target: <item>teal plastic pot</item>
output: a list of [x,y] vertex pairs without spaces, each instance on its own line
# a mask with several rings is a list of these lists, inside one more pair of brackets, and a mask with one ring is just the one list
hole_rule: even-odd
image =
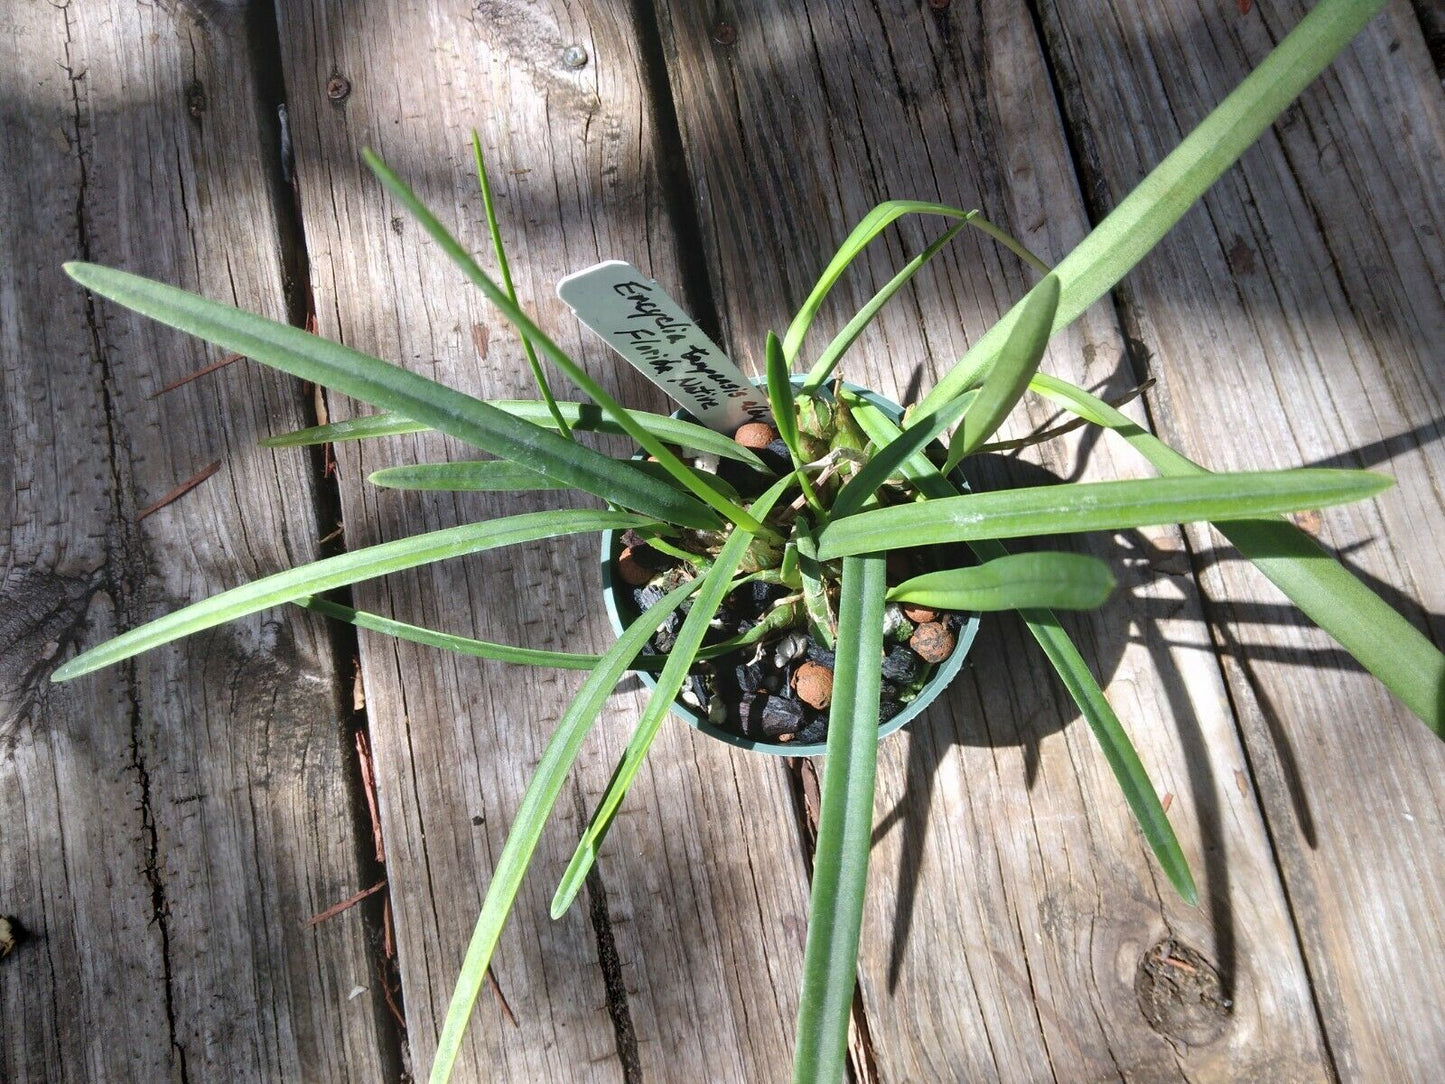
[[[948,686],[958,674],[978,630],[979,614],[969,614],[958,632],[955,650],[935,670],[916,696],[895,716],[879,728],[879,740],[901,729],[924,711]],[[606,611],[614,632],[620,634],[638,615],[630,589],[617,573],[616,562],[622,548],[621,532],[604,531],[601,540],[602,582]],[[760,753],[791,757],[820,755],[826,753],[826,743],[779,742],[750,739],[713,725],[690,706],[678,699],[673,702],[670,710],[689,725],[713,738],[733,746]],[[902,417],[902,407],[873,392],[850,384],[844,384],[849,391],[876,406],[896,422]],[[656,677],[648,671],[635,671],[648,689],[656,689]],[[693,420],[686,411],[675,411],[672,417]],[[644,453],[638,452],[633,458],[642,458]],[[961,475],[955,479],[962,485]]]

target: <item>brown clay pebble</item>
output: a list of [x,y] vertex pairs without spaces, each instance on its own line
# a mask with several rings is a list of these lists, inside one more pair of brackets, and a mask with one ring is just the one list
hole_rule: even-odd
[[903,615],[915,624],[919,624],[938,621],[939,611],[920,605],[908,603],[904,603],[901,607]]
[[769,425],[759,422],[749,422],[740,427],[734,435],[735,441],[744,447],[755,450],[764,448],[779,436],[777,432]]
[[927,622],[918,626],[909,641],[909,646],[924,660],[931,663],[940,663],[951,654],[955,645],[955,637],[942,622]]
[[631,586],[638,587],[646,585],[654,576],[654,571],[648,567],[647,562],[635,551],[639,547],[628,547],[623,550],[618,559],[617,565],[619,573],[624,581]]
[[833,674],[830,668],[809,660],[798,667],[792,678],[792,685],[801,700],[813,707],[822,710],[830,705],[833,682]]

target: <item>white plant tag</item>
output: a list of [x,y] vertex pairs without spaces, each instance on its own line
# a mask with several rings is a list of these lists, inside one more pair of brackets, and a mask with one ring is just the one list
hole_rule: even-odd
[[702,423],[715,430],[730,434],[748,421],[771,421],[767,399],[658,284],[627,263],[613,259],[563,278],[557,288],[559,297],[570,306],[580,320]]

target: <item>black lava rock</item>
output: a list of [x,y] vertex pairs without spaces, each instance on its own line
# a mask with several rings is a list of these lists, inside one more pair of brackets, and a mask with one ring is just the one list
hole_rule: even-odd
[[731,638],[736,635],[739,619],[738,615],[726,606],[718,609],[704,636],[704,644],[715,644]]
[[662,599],[666,593],[660,585],[648,585],[642,587],[632,588],[633,598],[638,610],[639,614],[650,608]]
[[753,694],[759,689],[763,675],[762,669],[759,665],[745,663],[733,667],[731,671],[732,680],[739,692],[745,694]]
[[819,714],[807,722],[797,735],[797,741],[808,744],[821,743],[825,742],[828,734],[828,719],[826,715]]
[[772,602],[786,594],[787,590],[781,585],[754,580],[745,584],[730,596],[729,601],[737,610],[755,618],[765,612]]
[[756,454],[772,469],[781,475],[792,470],[791,456],[785,442],[780,438],[774,440],[764,448],[757,450]]
[[[675,611],[662,623],[650,644],[657,652],[666,653],[672,649],[684,618],[680,612]],[[650,608],[663,598],[666,592],[661,585],[650,584],[646,586],[631,589],[635,605],[639,614]]]
[[783,735],[797,732],[803,722],[803,708],[799,702],[760,693],[743,697],[737,706],[738,721],[743,734],[751,738],[774,740]]
[[916,679],[922,671],[923,662],[911,649],[903,645],[897,645],[890,650],[882,663],[881,670],[882,675],[886,680],[905,686]]
[[827,667],[831,670],[835,668],[835,652],[828,650],[810,639],[805,655],[806,659]]
[[881,700],[879,707],[879,721],[880,725],[884,724],[896,716],[902,710],[903,705],[895,700]]
[[717,472],[718,477],[732,486],[742,497],[756,497],[766,489],[772,480],[760,472],[736,460],[724,458],[720,460]]
[[704,717],[708,714],[708,705],[711,698],[702,676],[695,674],[690,674],[684,688],[691,696],[684,696],[682,700]]

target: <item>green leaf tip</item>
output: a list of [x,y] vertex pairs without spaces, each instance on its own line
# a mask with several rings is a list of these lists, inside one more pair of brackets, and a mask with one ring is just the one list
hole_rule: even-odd
[[609,529],[646,528],[652,520],[624,512],[575,509],[521,514],[424,533],[300,565],[227,590],[121,634],[77,656],[53,672],[53,681],[64,681],[116,663],[175,640],[284,603],[364,580],[490,549],[565,535]]

